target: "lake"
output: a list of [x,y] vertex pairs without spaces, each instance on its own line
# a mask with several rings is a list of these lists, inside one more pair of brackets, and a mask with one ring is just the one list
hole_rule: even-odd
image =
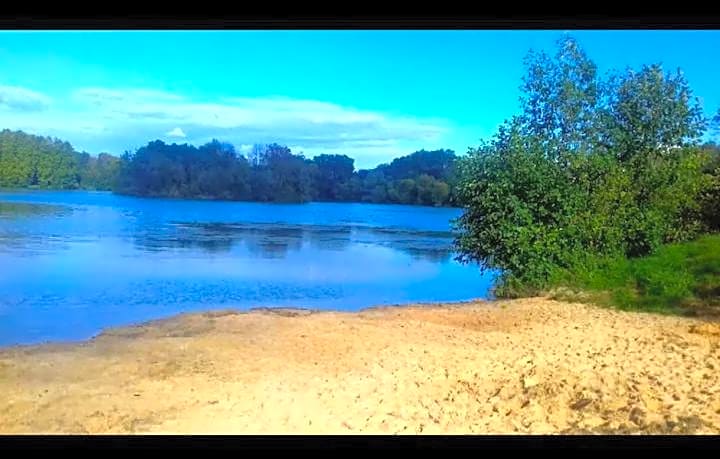
[[0,191],[0,345],[88,339],[107,327],[130,324],[186,312],[221,308],[288,307],[342,310],[356,310],[375,305],[453,301],[487,298],[494,274],[481,274],[478,266],[461,264],[453,259],[450,220],[461,215],[460,209],[347,203],[269,204],[261,203],[133,198],[104,192]]

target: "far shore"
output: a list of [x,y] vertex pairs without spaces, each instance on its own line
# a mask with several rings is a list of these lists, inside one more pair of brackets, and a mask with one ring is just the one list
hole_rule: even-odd
[[5,347],[0,352],[0,433],[261,433],[328,434],[518,433],[559,434],[606,433],[719,434],[720,426],[720,323],[697,319],[623,312],[577,303],[562,303],[542,297],[517,300],[375,307],[356,312],[335,312],[288,308],[264,308],[248,311],[223,310],[181,315],[126,327],[109,329],[85,342]]
[[179,196],[173,196],[158,194],[137,194],[117,192],[112,190],[98,189],[73,189],[28,187],[14,188],[0,187],[0,193],[52,192],[65,193],[87,193],[104,194],[122,197],[153,200],[186,201],[253,204],[282,206],[287,205],[322,204],[353,205],[381,205],[420,208],[455,209],[462,209],[462,206],[446,204],[444,205],[431,205],[407,203],[385,202],[375,202],[355,200],[342,201],[338,200],[283,201],[270,201],[231,199],[227,199],[214,197],[198,196],[187,197]]

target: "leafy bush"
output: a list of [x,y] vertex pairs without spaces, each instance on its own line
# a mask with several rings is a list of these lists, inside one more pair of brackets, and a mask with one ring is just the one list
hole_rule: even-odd
[[[486,268],[503,271],[496,289],[497,296],[516,296],[536,293],[551,286],[558,271],[586,270],[585,265],[650,254],[663,244],[691,240],[708,227],[704,198],[712,188],[713,178],[702,169],[707,166],[707,155],[696,146],[704,125],[700,110],[681,72],[666,75],[657,64],[600,81],[593,65],[573,38],[564,37],[554,60],[543,53],[531,53],[527,59],[528,73],[523,83],[523,113],[504,124],[492,140],[471,151],[458,164],[457,198],[466,210],[456,224],[460,234],[456,242],[460,261],[476,261]],[[687,296],[687,280],[680,275],[661,289],[654,276],[664,276],[663,272],[642,271],[642,265],[635,267],[642,290],[666,299]],[[622,301],[633,302],[631,294]]]

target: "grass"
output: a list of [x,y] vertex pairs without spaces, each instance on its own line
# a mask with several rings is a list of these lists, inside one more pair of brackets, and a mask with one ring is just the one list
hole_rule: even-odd
[[638,310],[662,313],[692,315],[720,315],[720,235],[709,235],[688,243],[665,245],[650,256],[636,259],[614,258],[587,261],[570,271],[558,272],[552,284],[556,286],[551,296],[555,299],[573,301],[589,301],[626,310]]

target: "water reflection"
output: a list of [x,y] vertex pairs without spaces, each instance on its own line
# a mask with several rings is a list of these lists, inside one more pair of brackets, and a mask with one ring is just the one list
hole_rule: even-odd
[[258,203],[194,201],[132,198],[105,193],[35,191],[31,192],[0,192],[0,345],[48,340],[86,339],[101,329],[186,312],[219,308],[296,307],[342,310],[355,310],[372,305],[465,300],[486,296],[495,274],[452,261],[452,235],[449,222],[460,214],[459,209],[361,204],[315,203],[304,205],[273,205]]
[[383,228],[353,225],[321,225],[274,223],[198,223],[176,222],[171,224],[162,232],[143,232],[135,234],[134,243],[139,249],[153,252],[179,250],[192,250],[199,249],[211,254],[230,252],[236,247],[241,246],[250,254],[263,258],[285,258],[289,253],[300,251],[305,247],[316,250],[333,251],[344,251],[352,244],[371,244],[395,249],[418,259],[434,262],[448,261],[452,256],[452,244],[453,236],[451,232],[411,230],[399,228]]
[[23,255],[29,255],[29,251],[53,250],[64,247],[65,239],[57,234],[38,235],[26,230],[26,227],[35,225],[34,221],[39,218],[47,218],[51,220],[61,217],[65,217],[73,214],[73,209],[67,206],[31,203],[13,202],[6,202],[0,201],[0,247],[0,251],[19,251]]
[[6,202],[0,201],[0,219],[6,219],[23,217],[52,216],[58,217],[67,215],[72,212],[71,208],[66,206],[16,202]]

